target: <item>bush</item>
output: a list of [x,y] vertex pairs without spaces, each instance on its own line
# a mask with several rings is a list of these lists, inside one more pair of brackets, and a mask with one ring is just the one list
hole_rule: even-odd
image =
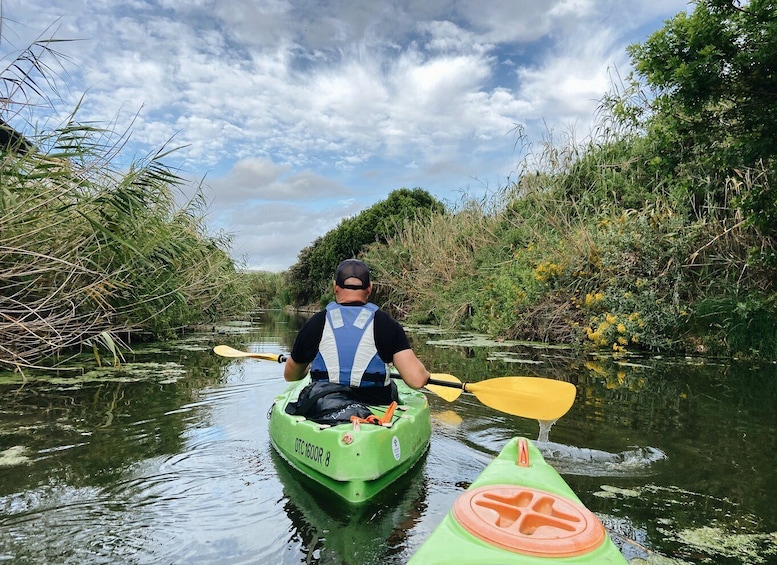
[[291,298],[287,283],[284,274],[258,271],[250,271],[243,274],[246,280],[247,290],[250,297],[252,309],[282,309],[291,304]]
[[288,284],[293,302],[297,305],[306,305],[328,300],[332,295],[332,280],[338,264],[345,259],[358,257],[369,244],[386,241],[404,227],[406,221],[415,220],[423,223],[433,214],[444,213],[444,206],[427,192],[419,188],[411,189],[403,188],[390,193],[386,200],[379,202],[363,211],[355,217],[345,219],[335,228],[301,251],[295,264],[289,269]]

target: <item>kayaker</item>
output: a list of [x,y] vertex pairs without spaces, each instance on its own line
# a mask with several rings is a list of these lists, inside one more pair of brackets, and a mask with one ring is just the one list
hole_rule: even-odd
[[291,353],[285,364],[284,377],[287,381],[298,381],[310,372],[312,383],[336,383],[350,387],[355,400],[369,404],[387,404],[398,400],[396,386],[390,378],[388,364],[393,364],[404,381],[412,388],[422,388],[428,381],[430,374],[411,348],[404,329],[395,319],[368,300],[373,288],[370,277],[370,270],[364,262],[354,259],[348,259],[340,263],[335,273],[334,284],[335,301],[309,319],[303,326],[296,337]]

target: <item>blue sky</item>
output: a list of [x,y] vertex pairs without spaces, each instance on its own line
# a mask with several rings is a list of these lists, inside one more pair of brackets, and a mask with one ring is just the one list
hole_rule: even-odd
[[59,110],[70,113],[82,99],[78,119],[132,130],[124,157],[144,157],[164,146],[182,147],[166,160],[195,185],[205,178],[209,229],[233,234],[232,255],[245,267],[279,272],[294,263],[300,250],[350,216],[387,197],[393,189],[421,187],[454,206],[465,195],[477,197],[494,192],[516,178],[522,156],[516,146],[516,126],[536,143],[549,134],[587,136],[600,98],[610,89],[614,72],[625,77],[630,70],[625,46],[641,42],[678,12],[694,8],[683,0],[404,0],[391,2],[352,0],[4,0],[1,54],[5,63],[38,37],[80,40],[56,45],[63,54]]

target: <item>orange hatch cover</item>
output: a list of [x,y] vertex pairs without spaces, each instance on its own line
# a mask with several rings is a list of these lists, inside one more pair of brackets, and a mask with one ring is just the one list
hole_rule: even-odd
[[466,491],[454,503],[453,516],[470,533],[488,543],[517,553],[545,557],[571,557],[585,554],[597,548],[606,538],[605,529],[596,516],[581,504],[544,491],[513,485],[489,485]]

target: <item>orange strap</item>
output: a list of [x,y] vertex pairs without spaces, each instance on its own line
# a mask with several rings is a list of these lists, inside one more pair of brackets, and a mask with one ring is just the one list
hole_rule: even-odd
[[351,416],[350,421],[354,423],[369,423],[379,425],[390,423],[393,417],[393,414],[398,405],[396,401],[393,401],[388,407],[385,413],[380,418],[373,414],[364,419],[357,416]]
[[517,464],[523,467],[530,467],[529,457],[528,440],[525,438],[519,438],[518,442],[518,446],[519,450]]

